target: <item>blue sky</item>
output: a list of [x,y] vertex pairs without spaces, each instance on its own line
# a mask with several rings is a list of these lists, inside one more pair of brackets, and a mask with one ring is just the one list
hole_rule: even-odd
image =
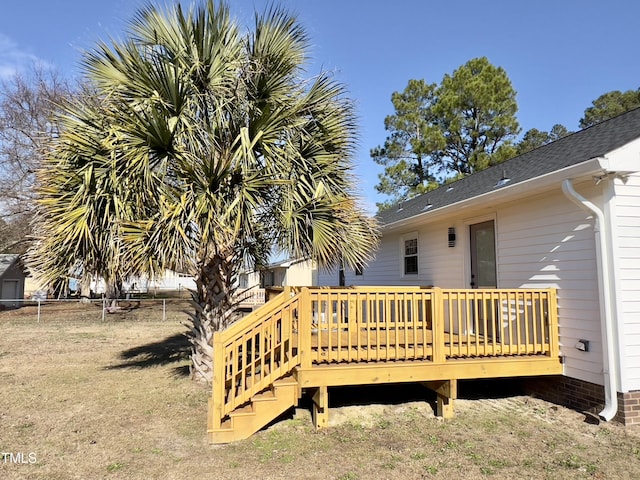
[[[504,68],[518,94],[518,118],[523,132],[531,128],[548,130],[558,122],[575,131],[585,109],[601,94],[613,90],[626,90],[640,87],[639,34],[640,2],[628,0],[538,0],[531,2],[488,0],[483,1],[371,0],[281,0],[282,4],[297,14],[310,35],[312,43],[310,75],[322,68],[335,72],[336,78],[345,84],[356,104],[360,122],[360,147],[355,158],[361,193],[369,209],[373,211],[375,202],[385,200],[373,190],[382,169],[369,158],[369,150],[385,141],[384,118],[393,112],[390,100],[392,92],[404,89],[409,79],[420,78],[435,83],[472,58],[486,55],[493,64]],[[123,25],[146,0],[13,0],[4,4],[0,18],[0,77],[5,77],[35,61],[54,67],[66,75],[74,77],[83,50],[91,49],[97,40],[122,36]],[[246,25],[250,24],[254,7],[261,10],[267,2],[263,0],[229,0],[232,11]]]

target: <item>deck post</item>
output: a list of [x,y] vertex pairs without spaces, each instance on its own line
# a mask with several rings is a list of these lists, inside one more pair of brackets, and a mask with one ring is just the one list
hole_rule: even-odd
[[301,368],[306,369],[311,368],[312,363],[311,348],[311,330],[312,320],[311,297],[309,289],[306,287],[302,287],[300,295],[298,327],[299,343],[299,361]]
[[445,345],[444,324],[445,320],[444,315],[443,294],[440,288],[435,287],[431,291],[432,333],[433,331],[433,362],[439,364],[445,363]]
[[213,337],[213,368],[212,391],[212,396],[209,402],[209,407],[208,422],[209,430],[221,428],[223,405],[225,397],[225,374],[224,355],[222,337],[222,332],[214,332]]
[[550,350],[549,354],[551,358],[556,358],[560,355],[559,342],[558,308],[557,301],[557,289],[551,288],[548,295],[548,330]]
[[328,386],[321,386],[314,389],[312,395],[313,408],[312,411],[312,418],[315,430],[319,430],[328,427]]
[[437,394],[437,408],[436,415],[445,419],[449,419],[455,417],[454,406],[454,401],[457,396],[457,380],[454,379],[450,380],[446,380],[422,382],[422,384]]

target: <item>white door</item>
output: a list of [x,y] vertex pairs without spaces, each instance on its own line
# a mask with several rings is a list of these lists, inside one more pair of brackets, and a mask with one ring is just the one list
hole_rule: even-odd
[[[475,289],[482,288],[497,288],[495,234],[494,220],[476,224],[470,225],[471,269],[471,277],[470,286]],[[499,340],[500,336],[499,315],[499,306],[490,300],[479,301],[470,306],[474,324],[471,331]]]
[[496,263],[495,240],[495,235],[494,220],[470,225],[471,266],[471,280],[470,284],[472,288],[497,288]]

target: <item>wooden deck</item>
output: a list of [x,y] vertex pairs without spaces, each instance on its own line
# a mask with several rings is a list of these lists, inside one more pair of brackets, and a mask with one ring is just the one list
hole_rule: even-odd
[[263,305],[266,300],[265,289],[254,286],[240,291],[237,295],[235,301],[239,309],[247,311],[251,311],[256,309]]
[[[554,290],[445,290],[437,288],[402,287],[354,287],[350,288],[288,288],[280,295],[226,330],[214,335],[214,374],[209,416],[209,429],[211,442],[224,442],[246,436],[237,412],[253,409],[257,396],[269,391],[276,392],[274,386],[280,380],[280,390],[293,399],[305,389],[311,393],[315,404],[314,423],[318,429],[326,424],[328,412],[328,386],[407,382],[423,382],[438,393],[440,415],[452,416],[457,379],[540,375],[560,373],[556,295]],[[261,422],[251,419],[251,429]],[[282,383],[283,377],[287,379],[288,391]],[[261,404],[260,411],[267,412],[268,408]]]
[[[422,330],[390,328],[381,332],[364,329],[360,331],[328,331],[312,332],[311,337],[312,356],[317,364],[336,362],[365,362],[385,360],[403,361],[431,359],[433,355],[433,331],[429,329]],[[507,355],[520,355],[532,353],[528,351],[527,345],[494,344],[489,337],[482,335],[471,335],[463,336],[458,334],[444,333],[444,342],[450,358],[463,358]],[[293,337],[293,343],[294,351],[297,347],[297,337]]]

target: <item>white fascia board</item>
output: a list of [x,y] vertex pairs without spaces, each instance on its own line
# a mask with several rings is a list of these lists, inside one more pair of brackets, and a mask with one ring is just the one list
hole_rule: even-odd
[[607,169],[603,167],[603,162],[608,166],[605,159],[597,157],[575,165],[558,170],[511,185],[504,186],[474,197],[404,219],[385,225],[380,229],[384,232],[389,232],[399,228],[405,228],[419,223],[423,224],[441,219],[452,214],[452,212],[471,207],[480,207],[488,203],[494,203],[520,196],[525,192],[532,194],[554,187],[560,188],[560,182],[566,179],[577,179],[582,177],[608,173]]
[[284,260],[267,265],[266,269],[284,268],[288,268],[292,266],[293,265],[294,265],[305,261],[309,259],[301,258],[294,258],[296,259],[289,258],[291,259]]
[[600,159],[601,168],[610,174],[615,174],[619,176],[623,176],[638,172],[640,171],[640,139],[637,139],[617,149],[610,152],[604,157]]

